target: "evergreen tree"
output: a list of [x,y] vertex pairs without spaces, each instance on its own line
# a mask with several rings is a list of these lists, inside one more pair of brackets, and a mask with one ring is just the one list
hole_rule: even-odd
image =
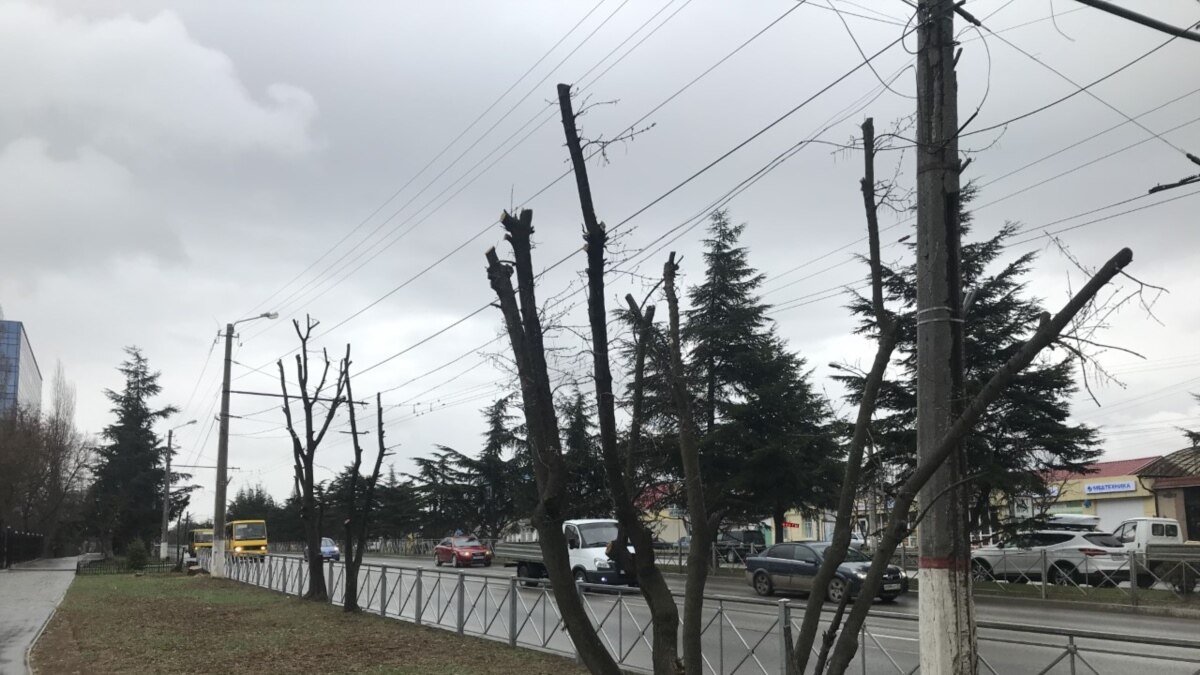
[[239,489],[234,499],[228,503],[226,511],[226,521],[254,519],[268,520],[269,534],[274,534],[273,523],[280,511],[280,507],[262,485],[260,484],[249,487],[244,486]]
[[[165,468],[163,464],[164,452],[153,429],[154,424],[178,411],[172,406],[156,409],[151,407],[150,400],[162,392],[158,381],[160,373],[150,370],[147,360],[138,347],[126,347],[127,358],[118,369],[126,381],[121,392],[106,390],[105,394],[113,406],[111,410],[117,420],[103,431],[102,436],[107,443],[97,449],[98,461],[90,497],[91,521],[106,544],[119,553],[135,539],[150,541],[155,539],[160,526],[162,502],[161,489]],[[187,504],[186,496],[172,505],[171,519]]]
[[[967,471],[974,476],[971,521],[995,526],[991,505],[999,497],[1037,496],[1047,494],[1046,474],[1057,471],[1080,472],[1100,455],[1098,436],[1095,428],[1067,422],[1070,398],[1077,392],[1071,355],[1054,358],[1044,357],[1020,373],[969,434],[966,441]],[[1027,253],[1005,264],[998,264],[1008,241],[1020,231],[1017,225],[1007,224],[992,238],[963,244],[961,256],[964,297],[969,298],[964,327],[964,395],[969,400],[1021,346],[1036,327],[1042,308],[1040,300],[1027,295],[1024,280],[1037,254]],[[916,385],[915,264],[898,270],[885,269],[884,278],[888,303],[899,308],[900,327],[898,349],[901,377],[885,382],[881,392],[873,434],[878,451],[874,472],[883,471],[882,484],[897,483],[911,470],[915,460]],[[867,334],[875,330],[869,298],[855,296],[850,308],[862,318],[858,332]],[[861,389],[861,377],[843,376],[855,404]],[[964,237],[970,234],[971,215],[965,209],[961,215]],[[970,186],[964,192],[964,205],[975,195]]]
[[612,499],[606,483],[606,477],[592,415],[592,407],[579,389],[575,390],[564,402],[558,415],[563,419],[562,428],[564,459],[571,480],[567,487],[568,499],[566,516],[570,518],[594,518],[609,514],[613,511]]
[[814,391],[803,359],[789,352],[766,313],[769,308],[756,294],[765,277],[750,265],[748,251],[738,243],[746,225],[732,225],[725,210],[713,213],[704,253],[706,267],[703,282],[689,290],[690,307],[682,333],[688,349],[693,391],[697,391],[697,425],[706,432],[702,441],[702,463],[711,510],[724,510],[727,522],[746,523],[771,518],[778,538],[785,514],[792,509],[811,512],[833,504],[832,479],[838,469],[837,459],[840,454],[824,397]]
[[707,433],[713,431],[722,408],[744,393],[748,387],[747,376],[772,333],[766,313],[768,307],[755,295],[765,277],[749,265],[747,249],[737,245],[746,225],[732,225],[725,210],[713,212],[703,255],[706,266],[704,282],[688,291],[691,309],[687,311],[681,337],[690,349],[691,370],[697,377],[700,428]]
[[[1191,430],[1181,429],[1185,437],[1191,444],[1193,448],[1200,447],[1200,430]],[[1192,394],[1192,397],[1200,404],[1200,394]]]

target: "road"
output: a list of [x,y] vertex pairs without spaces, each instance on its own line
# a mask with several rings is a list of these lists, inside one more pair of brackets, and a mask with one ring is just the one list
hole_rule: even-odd
[[[1086,630],[1110,634],[1103,639],[1080,639],[1075,643],[1083,660],[1101,674],[1146,672],[1191,674],[1200,669],[1200,650],[1123,641],[1119,637],[1195,641],[1200,634],[1200,621],[997,601],[984,598],[977,603],[981,657],[998,673],[1038,673],[1066,651],[1067,638],[1052,633],[1055,629]],[[436,566],[427,558],[367,557],[360,582],[360,604],[377,613],[384,607],[387,615],[415,619],[419,587],[423,622],[457,630],[460,614],[464,632],[509,640],[510,607],[508,601],[513,568],[498,566],[460,570]],[[758,599],[742,580],[715,576],[709,580],[706,606],[705,655],[715,673],[778,673],[781,656],[781,640],[778,625],[780,599]],[[907,673],[918,663],[917,598],[909,594],[890,605],[877,604],[867,623],[863,649],[850,672]],[[649,667],[648,611],[640,594],[621,595],[604,591],[585,594],[585,601],[603,637],[625,666]],[[517,641],[520,645],[570,653],[570,642],[560,628],[552,596],[546,590],[520,588],[516,610]],[[290,592],[296,592],[299,558],[271,566],[271,585],[280,590],[285,580]],[[787,598],[794,631],[802,617],[804,597]],[[1072,673],[1069,659],[1062,660],[1049,673]],[[335,596],[341,593],[340,564],[334,567]],[[682,593],[683,577],[669,577],[672,589]],[[258,570],[259,584],[266,584],[265,571]],[[1075,672],[1092,672],[1080,662]]]

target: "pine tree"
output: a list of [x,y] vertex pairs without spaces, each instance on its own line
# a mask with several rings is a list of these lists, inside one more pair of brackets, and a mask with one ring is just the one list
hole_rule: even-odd
[[[150,400],[162,391],[158,381],[160,373],[150,370],[147,360],[138,347],[127,347],[125,351],[128,357],[118,369],[126,381],[121,392],[106,390],[105,395],[113,405],[111,410],[117,420],[103,430],[102,437],[108,442],[97,449],[98,461],[90,498],[93,522],[104,541],[116,552],[121,552],[135,539],[153,541],[160,526],[161,512],[161,489],[165,468],[163,464],[164,452],[153,429],[154,424],[178,411],[173,405],[158,409],[150,407]],[[187,506],[185,501],[176,508]]]
[[766,313],[769,308],[756,294],[765,277],[750,265],[748,251],[738,243],[746,225],[732,225],[725,211],[717,211],[712,217],[704,254],[706,266],[703,283],[689,290],[690,307],[683,332],[689,352],[690,371],[695,374],[694,390],[698,392],[697,422],[703,431],[702,462],[711,510],[722,509],[726,514],[726,522],[747,523],[769,518],[774,521],[778,538],[786,512],[795,509],[811,512],[830,505],[833,496],[831,478],[838,469],[839,449],[830,422],[827,401],[813,390],[803,358],[789,352]]
[[[971,519],[978,524],[998,525],[991,507],[999,498],[1012,503],[1015,498],[1047,494],[1046,474],[1057,471],[1079,472],[1101,454],[1096,429],[1068,422],[1071,398],[1077,391],[1071,354],[1056,359],[1044,357],[1020,373],[966,438],[967,471],[974,476]],[[1030,252],[997,267],[1008,241],[1019,232],[1019,226],[1009,223],[991,238],[963,244],[961,257],[964,295],[969,300],[964,324],[965,396],[970,399],[986,381],[1027,339],[1043,309],[1039,300],[1027,295],[1024,281],[1037,255]],[[878,449],[874,480],[882,470],[882,484],[900,482],[914,464],[916,396],[915,385],[915,266],[884,271],[888,303],[899,308],[900,334],[898,351],[902,377],[884,383],[873,433]],[[856,295],[850,308],[862,318],[859,333],[874,331],[869,299]],[[856,402],[862,379],[852,376],[839,378],[851,388],[851,400]],[[965,209],[961,216],[964,238],[970,234],[971,215]],[[975,195],[970,186],[964,192],[964,205]]]
[[[1190,430],[1181,428],[1180,431],[1182,432],[1193,448],[1200,447],[1200,430]],[[1194,394],[1193,392],[1192,397],[1198,403],[1200,403],[1200,394]]]
[[713,212],[703,255],[706,266],[704,282],[688,291],[691,308],[686,314],[682,337],[689,347],[692,370],[697,376],[700,429],[712,432],[722,408],[747,388],[745,378],[754,356],[760,353],[770,333],[766,307],[755,294],[765,277],[749,266],[747,250],[737,244],[746,225],[732,225],[725,210]]
[[572,478],[567,488],[568,493],[567,518],[589,518],[600,517],[611,513],[613,508],[611,496],[607,488],[605,471],[596,433],[596,425],[592,418],[593,408],[580,390],[576,390],[564,401],[559,412],[562,423],[562,440],[567,473]]

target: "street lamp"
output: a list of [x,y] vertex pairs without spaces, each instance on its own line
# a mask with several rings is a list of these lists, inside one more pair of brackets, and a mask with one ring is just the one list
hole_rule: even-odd
[[256,316],[243,319],[227,324],[224,333],[225,345],[221,407],[219,424],[217,471],[214,502],[212,559],[210,569],[211,576],[215,578],[225,577],[225,521],[228,449],[230,381],[231,377],[232,343],[235,325],[259,319],[273,320],[279,318],[277,312],[267,312]]
[[169,502],[171,478],[171,467],[173,431],[196,423],[195,418],[185,423],[169,429],[166,449],[165,470],[163,483],[161,535],[160,542],[160,559],[165,560],[169,559],[168,546],[169,512]]

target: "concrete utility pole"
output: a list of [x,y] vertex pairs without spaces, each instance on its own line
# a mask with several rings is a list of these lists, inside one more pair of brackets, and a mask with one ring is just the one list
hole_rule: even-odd
[[162,515],[160,545],[160,559],[165,560],[169,559],[168,547],[169,525],[169,503],[171,479],[171,462],[173,451],[173,430],[197,423],[195,418],[185,424],[169,429],[167,442],[165,462],[165,470],[163,483],[162,504]]
[[278,315],[272,311],[261,315],[226,324],[224,335],[225,340],[224,351],[223,376],[219,425],[217,470],[214,504],[212,559],[210,569],[211,577],[220,578],[225,577],[225,554],[226,550],[225,527],[228,450],[229,416],[229,406],[231,379],[232,345],[234,329],[237,324],[261,318],[275,319]]
[[223,578],[225,574],[225,562],[226,544],[224,535],[225,531],[225,520],[228,450],[229,413],[232,349],[234,323],[227,323],[224,335],[225,340],[224,349],[223,375],[219,424],[217,468],[214,505],[212,558],[210,568],[210,575],[215,578]]
[[[918,462],[931,456],[962,407],[962,332],[959,206],[961,165],[957,145],[958,123],[953,0],[919,0],[918,12],[917,93],[918,97],[917,292],[917,446]],[[919,529],[920,671],[926,675],[976,674],[976,641],[964,510],[960,508],[962,489],[956,485],[963,473],[961,450],[954,453],[919,492],[917,507],[929,510]]]

